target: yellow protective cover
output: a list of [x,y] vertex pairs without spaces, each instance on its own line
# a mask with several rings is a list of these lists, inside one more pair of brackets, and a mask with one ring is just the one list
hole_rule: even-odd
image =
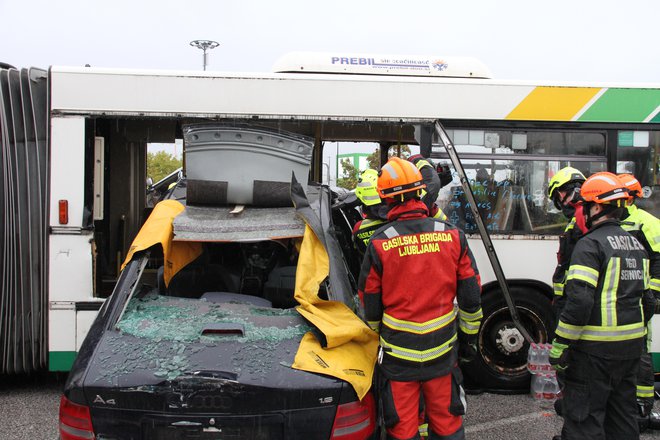
[[367,326],[351,309],[341,302],[323,300],[318,297],[319,286],[329,273],[329,258],[326,250],[309,226],[306,227],[297,265],[295,292],[295,298],[301,304],[297,308],[298,312],[326,336],[327,344],[324,348],[310,331],[302,338],[292,367],[301,370],[329,375],[346,381],[352,385],[361,400],[371,387],[378,347],[378,335]]
[[164,268],[164,280],[167,287],[172,278],[178,271],[197,258],[202,252],[202,244],[197,242],[173,242],[173,221],[175,217],[185,210],[185,206],[176,200],[164,200],[157,204],[132,243],[122,266],[122,270],[131,259],[136,252],[145,250],[157,244],[162,244],[165,263]]

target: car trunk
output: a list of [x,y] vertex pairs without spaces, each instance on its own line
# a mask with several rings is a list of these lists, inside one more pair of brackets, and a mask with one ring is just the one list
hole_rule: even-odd
[[236,294],[229,302],[218,303],[206,300],[169,297],[151,293],[140,299],[131,300],[116,328],[105,333],[87,370],[84,390],[92,415],[97,436],[129,438],[201,439],[208,438],[296,438],[291,426],[302,432],[313,432],[328,437],[343,389],[345,398],[355,399],[352,389],[337,379],[291,369],[301,336],[311,329],[294,309],[277,309],[248,304],[255,298]]

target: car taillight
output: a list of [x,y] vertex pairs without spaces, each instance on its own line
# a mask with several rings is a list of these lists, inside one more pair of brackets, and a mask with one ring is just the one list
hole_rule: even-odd
[[95,435],[93,430],[89,408],[86,406],[76,404],[70,401],[63,395],[60,402],[59,425],[60,436],[61,440],[95,440]]
[[375,428],[375,404],[373,395],[370,393],[365,396],[363,400],[340,405],[338,406],[332,431],[331,439],[336,440],[361,440],[365,439],[373,433]]

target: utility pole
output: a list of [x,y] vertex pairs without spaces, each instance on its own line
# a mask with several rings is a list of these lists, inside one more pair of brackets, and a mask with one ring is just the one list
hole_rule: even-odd
[[207,51],[215,48],[219,46],[218,42],[210,40],[194,40],[190,42],[190,45],[199,49],[203,50],[203,69],[205,72],[208,62],[208,56]]

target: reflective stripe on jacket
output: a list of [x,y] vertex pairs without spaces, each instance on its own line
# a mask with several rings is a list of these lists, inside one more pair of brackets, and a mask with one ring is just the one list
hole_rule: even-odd
[[370,240],[375,231],[384,225],[386,221],[379,219],[366,218],[356,223],[353,229],[353,236],[355,244],[360,254],[363,255]]
[[654,305],[648,289],[648,261],[646,252],[639,241],[621,228],[617,222],[609,220],[596,226],[581,238],[575,247],[566,278],[566,284],[564,292],[565,302],[555,333],[560,342],[567,343],[579,350],[603,357],[625,359],[641,355],[643,337],[646,333],[645,316]]
[[424,380],[448,373],[456,361],[457,330],[469,334],[477,334],[482,317],[479,274],[464,233],[449,223],[427,217],[426,205],[417,200],[410,200],[393,208],[388,216],[390,223],[376,231],[369,242],[360,273],[358,293],[365,309],[365,317],[371,327],[380,333],[381,346],[384,353],[381,368],[389,378],[396,380]]
[[574,216],[569,222],[564,231],[559,237],[559,249],[557,253],[557,257],[558,263],[552,278],[553,284],[553,292],[556,297],[562,296],[566,280],[566,273],[568,270],[572,253],[578,240],[583,236],[582,231],[576,226],[576,219]]
[[448,217],[447,216],[437,204],[434,204],[432,208],[432,212],[430,216],[431,217],[437,219],[443,220],[444,221],[448,221]]

